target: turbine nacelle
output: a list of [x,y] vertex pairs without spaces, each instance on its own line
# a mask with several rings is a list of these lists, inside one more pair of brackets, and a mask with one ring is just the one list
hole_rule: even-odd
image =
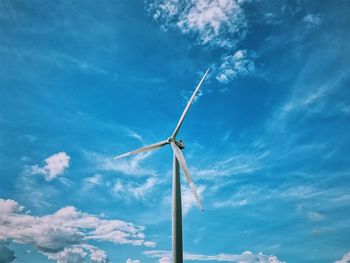
[[185,145],[182,140],[178,140],[180,141],[175,141],[175,143],[181,150],[185,148]]
[[167,139],[167,143],[171,144],[173,141],[181,150],[185,148],[185,145],[181,139],[180,140],[176,140],[174,137],[170,137]]

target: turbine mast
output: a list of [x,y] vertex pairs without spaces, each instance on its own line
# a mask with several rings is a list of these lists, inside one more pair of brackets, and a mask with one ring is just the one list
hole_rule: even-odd
[[172,192],[172,263],[183,263],[183,253],[182,232],[182,214],[181,197],[181,193],[180,174],[179,163],[174,152],[173,161],[173,178],[172,187],[173,185]]
[[114,157],[114,160],[143,152],[150,151],[160,148],[168,144],[170,144],[173,150],[173,169],[172,192],[172,263],[183,263],[183,254],[182,231],[182,214],[181,195],[180,172],[180,165],[183,170],[188,184],[192,191],[199,207],[203,211],[201,203],[186,163],[185,158],[182,152],[183,144],[180,144],[181,141],[176,141],[176,136],[178,133],[186,115],[198,92],[203,82],[209,71],[208,69],[200,81],[192,95],[183,112],[172,135],[166,140],[158,142],[153,144],[147,145],[132,151]]

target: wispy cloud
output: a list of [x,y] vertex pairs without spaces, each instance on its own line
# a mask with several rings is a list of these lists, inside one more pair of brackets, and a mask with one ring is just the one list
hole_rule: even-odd
[[307,15],[303,18],[303,22],[307,23],[310,26],[316,26],[321,24],[322,22],[322,20],[319,14],[309,14]]
[[246,199],[243,199],[239,200],[227,200],[219,202],[216,202],[212,205],[217,208],[228,207],[239,207],[246,206],[248,204],[248,200]]
[[143,139],[141,135],[134,131],[129,129],[125,129],[127,130],[127,135],[130,137],[134,138],[142,143],[143,143]]
[[69,166],[70,156],[68,155],[64,152],[60,152],[58,153],[53,155],[45,159],[46,165],[42,167],[35,165],[31,167],[32,171],[30,172],[33,174],[39,174],[43,175],[46,181],[50,181],[56,178],[62,174]]
[[146,167],[142,165],[143,160],[147,159],[151,154],[151,152],[143,153],[138,154],[132,157],[114,160],[111,156],[106,156],[98,153],[92,152],[85,152],[85,155],[91,163],[96,165],[97,169],[104,171],[111,171],[118,172],[129,175],[143,176],[147,176],[151,175],[156,176],[157,174],[155,170]]
[[103,178],[101,174],[95,174],[94,176],[88,177],[84,179],[84,181],[87,185],[94,186],[101,185],[103,182]]
[[109,181],[106,182],[103,177],[102,174],[98,174],[98,173],[94,175],[89,177],[84,178],[82,182],[82,189],[81,193],[83,193],[84,194],[97,187],[104,186],[111,183],[107,182]]
[[117,197],[121,197],[125,198],[127,194],[127,196],[132,196],[137,199],[141,199],[145,197],[145,195],[146,195],[151,192],[154,187],[158,182],[156,178],[152,177],[150,177],[143,183],[145,184],[138,184],[134,182],[129,182],[125,183],[118,179],[115,183],[112,191]]
[[88,241],[108,241],[117,244],[130,244],[136,246],[145,245],[153,248],[155,242],[145,241],[144,227],[119,220],[109,220],[100,218],[94,215],[78,211],[75,207],[71,206],[64,207],[53,214],[42,216],[33,216],[22,213],[23,207],[15,201],[0,199],[0,207],[2,207],[0,215],[0,240],[10,240],[16,243],[27,244],[31,244],[41,253],[46,255],[51,259],[55,259],[60,263],[59,259],[74,254],[84,257],[88,254],[84,250],[88,250],[91,259],[106,258],[104,252],[90,245]]
[[[284,129],[293,116],[302,116],[298,119],[303,120],[314,116],[321,115],[325,117],[337,115],[343,116],[348,115],[347,109],[349,106],[346,101],[341,98],[338,94],[342,91],[348,78],[349,69],[343,68],[338,70],[332,74],[323,76],[322,72],[330,69],[325,66],[319,66],[321,59],[317,57],[318,53],[316,53],[308,60],[305,66],[291,87],[291,93],[281,108],[277,110],[277,114],[272,120],[273,129],[277,127]],[[336,57],[340,54],[333,54],[333,51],[328,51],[327,54]],[[321,76],[316,79],[311,76]],[[319,72],[320,75],[315,75]]]
[[63,69],[78,70],[83,73],[88,74],[103,74],[105,75],[111,73],[96,64],[90,63],[83,58],[79,58],[72,55],[54,51],[50,52],[42,52],[38,53],[35,49],[27,49],[23,48],[19,49],[17,48],[0,46],[0,51],[10,54],[15,57],[22,60],[34,60],[41,63]]
[[82,71],[88,73],[107,74],[108,72],[104,69],[95,65],[85,62],[66,54],[58,53],[52,53],[50,54],[45,56],[41,55],[43,59],[48,61],[48,62],[53,64],[59,67],[72,67],[77,68]]
[[[241,254],[227,254],[223,253],[215,255],[211,255],[199,254],[184,252],[184,259],[190,261],[207,261],[230,262],[234,262],[238,263],[242,262],[247,263],[259,262],[264,263],[285,263],[284,261],[280,261],[276,256],[272,255],[265,255],[261,252],[257,254],[255,254],[249,251],[246,251]],[[171,263],[171,251],[157,250],[148,250],[143,253],[149,257],[158,258],[160,263]]]
[[[221,201],[219,197],[212,205],[214,208],[223,209],[241,209],[246,206],[248,211],[255,210],[260,210],[262,206],[266,212],[272,209],[271,203],[275,206],[285,205],[289,208],[291,213],[302,220],[304,224],[308,226],[307,233],[319,233],[327,231],[336,232],[343,228],[349,222],[338,219],[338,223],[334,223],[334,209],[342,209],[346,206],[350,199],[350,195],[347,193],[349,189],[329,188],[325,188],[316,184],[303,184],[298,180],[291,180],[278,186],[269,184],[261,184],[237,185],[231,189],[231,196],[226,195]],[[327,227],[321,226],[327,223]]]
[[326,218],[325,215],[322,214],[317,212],[311,211],[307,214],[308,219],[312,221],[321,221],[325,219]]
[[265,150],[258,151],[254,151],[250,153],[232,154],[232,156],[226,159],[217,161],[212,163],[210,167],[207,168],[205,167],[200,168],[196,167],[191,167],[192,173],[197,177],[208,180],[215,180],[220,177],[232,176],[240,174],[248,174],[256,171],[261,169],[261,160],[265,158],[269,155],[269,151],[263,151]]
[[[193,208],[198,207],[198,206],[195,199],[193,194],[190,188],[186,187],[182,187],[182,209],[183,215],[185,215]],[[205,189],[205,186],[201,185],[197,185],[196,188],[198,194],[202,202],[203,202],[202,192],[203,193]]]

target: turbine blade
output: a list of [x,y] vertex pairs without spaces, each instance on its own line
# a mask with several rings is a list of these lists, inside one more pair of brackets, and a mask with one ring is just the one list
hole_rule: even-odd
[[172,135],[173,138],[175,138],[181,126],[188,111],[202,84],[209,71],[209,67],[203,76],[201,80],[197,86],[195,90],[185,108],[182,114],[174,131]]
[[183,154],[179,147],[177,146],[175,142],[171,142],[171,145],[175,154],[176,157],[185,174],[186,179],[194,195],[196,201],[199,207],[202,211],[204,211],[200,200],[198,195],[194,184],[191,177]]
[[161,141],[159,142],[145,146],[141,148],[125,153],[114,157],[113,159],[117,159],[129,156],[135,154],[139,153],[156,149],[161,147],[169,143],[168,141]]

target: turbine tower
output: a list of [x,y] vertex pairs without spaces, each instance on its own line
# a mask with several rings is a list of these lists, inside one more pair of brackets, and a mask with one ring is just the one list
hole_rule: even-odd
[[182,229],[182,217],[181,196],[180,173],[180,165],[184,172],[186,180],[190,187],[197,203],[200,209],[203,211],[202,205],[193,182],[182,151],[185,146],[181,140],[176,140],[176,137],[180,129],[188,111],[196,96],[201,86],[209,71],[208,69],[200,81],[192,95],[183,112],[172,135],[166,140],[155,143],[114,157],[116,159],[126,157],[135,154],[156,149],[164,146],[170,144],[173,150],[173,168],[172,191],[172,263],[182,263],[183,261]]

